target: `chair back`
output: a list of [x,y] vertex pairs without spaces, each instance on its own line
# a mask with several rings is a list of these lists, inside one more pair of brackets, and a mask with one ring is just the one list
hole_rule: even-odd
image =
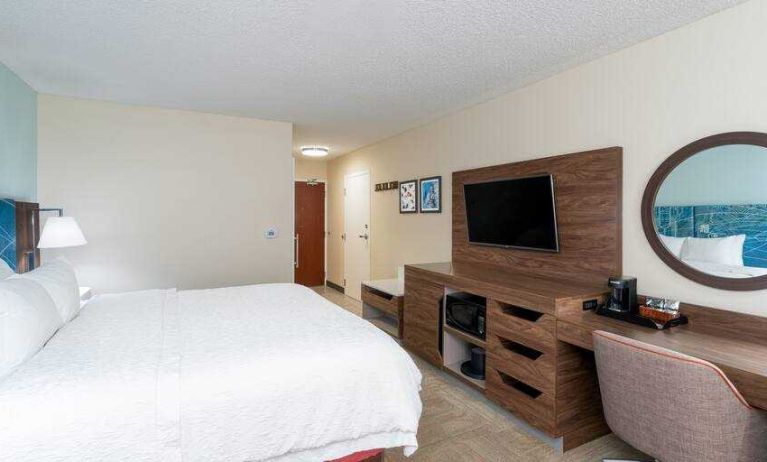
[[598,375],[605,417],[610,428],[620,438],[637,449],[663,462],[746,462],[767,461],[767,414],[752,408],[720,369],[707,361],[603,331],[596,331],[593,338]]

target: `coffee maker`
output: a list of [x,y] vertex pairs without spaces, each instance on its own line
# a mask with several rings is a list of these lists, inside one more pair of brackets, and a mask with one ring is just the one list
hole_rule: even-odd
[[636,278],[624,276],[618,277],[609,277],[608,284],[611,289],[611,294],[607,302],[607,307],[610,311],[625,313],[637,313],[638,308],[637,293],[636,287],[637,283]]

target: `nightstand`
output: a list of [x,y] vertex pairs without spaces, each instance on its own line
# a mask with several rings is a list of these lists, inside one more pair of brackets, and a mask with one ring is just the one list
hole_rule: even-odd
[[400,279],[385,279],[381,280],[362,281],[361,296],[363,304],[363,318],[369,321],[387,333],[398,339],[402,339],[404,326],[402,321],[404,301],[404,281]]

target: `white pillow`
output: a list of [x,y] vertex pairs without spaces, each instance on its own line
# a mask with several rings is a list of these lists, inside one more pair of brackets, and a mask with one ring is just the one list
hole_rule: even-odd
[[682,260],[693,260],[712,263],[716,263],[733,266],[744,266],[743,261],[743,250],[746,234],[741,234],[722,238],[687,238],[682,247],[681,256]]
[[44,288],[34,281],[16,278],[8,278],[0,282],[0,378],[9,374],[18,366],[38,352],[40,349],[63,324],[53,301]]
[[16,273],[11,269],[11,268],[4,260],[0,258],[0,280],[4,279],[14,274]]
[[687,237],[675,237],[659,234],[658,236],[663,244],[669,252],[673,254],[676,258],[681,258],[682,247]]
[[60,258],[48,263],[47,263],[32,271],[15,276],[13,278],[29,279],[39,283],[48,293],[55,304],[61,318],[64,323],[68,322],[76,316],[80,309],[80,304],[79,285],[72,267],[66,259]]

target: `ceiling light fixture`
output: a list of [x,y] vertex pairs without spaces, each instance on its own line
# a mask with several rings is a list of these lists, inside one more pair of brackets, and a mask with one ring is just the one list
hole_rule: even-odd
[[303,155],[311,157],[323,157],[328,155],[329,151],[328,147],[318,147],[301,147],[301,151]]

